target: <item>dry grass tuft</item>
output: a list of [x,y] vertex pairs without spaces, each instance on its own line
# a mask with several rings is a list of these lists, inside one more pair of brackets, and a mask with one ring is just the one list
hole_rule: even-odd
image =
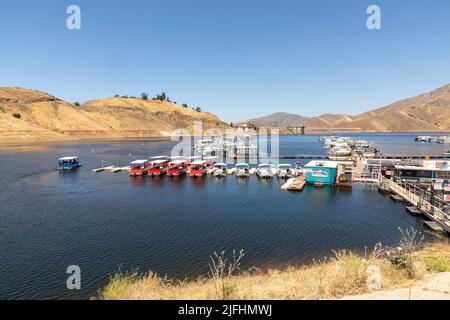
[[[235,275],[236,269],[229,273],[225,270],[220,277],[213,276],[188,281],[172,282],[153,273],[141,276],[136,272],[126,273],[120,272],[113,276],[108,285],[99,292],[99,298],[115,300],[120,299],[188,300],[207,299],[276,299],[334,299],[346,296],[363,294],[376,290],[387,289],[404,286],[409,286],[423,277],[426,273],[447,271],[450,266],[450,245],[443,243],[425,245],[416,251],[407,253],[413,263],[413,274],[409,265],[404,266],[393,263],[381,245],[377,245],[373,251],[360,256],[353,252],[344,250],[336,251],[333,258],[315,261],[309,265],[298,267],[291,267],[281,270],[268,270],[264,272],[254,269]],[[226,262],[221,265],[228,266],[237,260]]]

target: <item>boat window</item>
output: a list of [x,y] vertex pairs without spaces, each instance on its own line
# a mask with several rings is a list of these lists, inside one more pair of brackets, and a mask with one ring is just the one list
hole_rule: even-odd
[[432,178],[432,171],[424,170],[402,170],[401,172],[401,176],[405,177],[409,177],[426,178]]

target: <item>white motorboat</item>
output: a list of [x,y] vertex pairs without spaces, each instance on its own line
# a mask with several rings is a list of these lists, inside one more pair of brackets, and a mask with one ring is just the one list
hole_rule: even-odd
[[217,163],[214,165],[214,169],[215,169],[213,173],[214,176],[219,178],[228,176],[227,175],[227,164],[223,163]]
[[235,173],[236,177],[243,178],[249,177],[250,173],[249,166],[247,163],[239,163],[236,165],[236,169]]
[[293,176],[293,172],[292,167],[290,164],[279,164],[278,167],[277,171],[277,175],[279,178],[286,179],[290,178]]
[[265,179],[269,179],[273,177],[273,170],[272,172],[273,166],[270,164],[266,164],[260,164],[256,170],[256,174],[257,174],[259,178]]

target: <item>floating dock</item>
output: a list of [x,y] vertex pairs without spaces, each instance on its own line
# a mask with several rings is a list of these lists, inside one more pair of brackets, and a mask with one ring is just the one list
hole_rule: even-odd
[[441,233],[445,232],[443,231],[445,230],[441,227],[436,222],[432,221],[424,221],[424,223],[427,227],[433,231]]
[[288,191],[290,186],[296,181],[296,178],[291,178],[289,179],[288,179],[286,183],[285,183],[281,186],[281,190],[286,191]]
[[434,227],[438,227],[444,231],[450,234],[450,215],[446,213],[440,208],[434,206],[424,198],[408,189],[408,187],[403,186],[392,180],[387,180],[389,184],[390,190],[395,193],[396,196],[401,198],[404,201],[419,209],[424,216],[428,217],[431,221],[425,221],[424,223],[428,226],[434,230]]
[[422,213],[420,209],[414,206],[406,206],[405,209],[410,213],[414,215],[421,215]]
[[129,172],[130,168],[130,166],[121,167],[112,165],[112,166],[103,167],[94,169],[91,171],[95,173],[104,172],[110,172],[115,173],[124,171]]
[[288,188],[288,190],[293,191],[302,191],[304,188],[306,184],[306,177],[304,176],[300,176],[295,179],[295,180]]
[[400,196],[396,194],[391,194],[391,199],[395,200],[393,201],[403,202],[403,198]]

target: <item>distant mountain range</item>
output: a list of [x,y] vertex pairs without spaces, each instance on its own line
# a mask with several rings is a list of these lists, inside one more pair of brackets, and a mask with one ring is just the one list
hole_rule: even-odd
[[299,126],[309,119],[309,118],[301,116],[300,115],[281,112],[277,112],[269,115],[258,118],[252,119],[247,120],[242,122],[250,122],[254,124],[259,127],[294,127]]
[[[108,139],[141,138],[159,136],[167,136],[175,129],[184,128],[192,132],[194,121],[203,121],[203,129],[216,128],[227,128],[228,126],[215,115],[186,108],[167,101],[145,100],[137,98],[113,97],[89,101],[80,105],[67,102],[48,94],[34,90],[19,88],[0,88],[0,143],[5,143],[91,139]],[[388,106],[354,116],[326,114],[316,117],[303,117],[299,115],[279,112],[264,117],[248,120],[260,127],[279,127],[281,133],[287,133],[287,127],[300,127],[304,122],[307,132],[323,130],[329,132],[345,130],[390,132],[403,131],[425,131],[431,132],[450,131],[450,84],[431,92],[396,102]]]
[[264,127],[282,127],[297,126],[303,122],[307,128],[321,128],[329,130],[344,128],[365,131],[393,132],[398,131],[428,131],[433,132],[446,131],[450,131],[450,84],[433,91],[415,97],[402,100],[381,108],[366,112],[356,116],[340,114],[336,115],[332,114],[326,114],[316,117],[306,118],[296,114],[280,113],[275,113],[264,117],[247,120]]

